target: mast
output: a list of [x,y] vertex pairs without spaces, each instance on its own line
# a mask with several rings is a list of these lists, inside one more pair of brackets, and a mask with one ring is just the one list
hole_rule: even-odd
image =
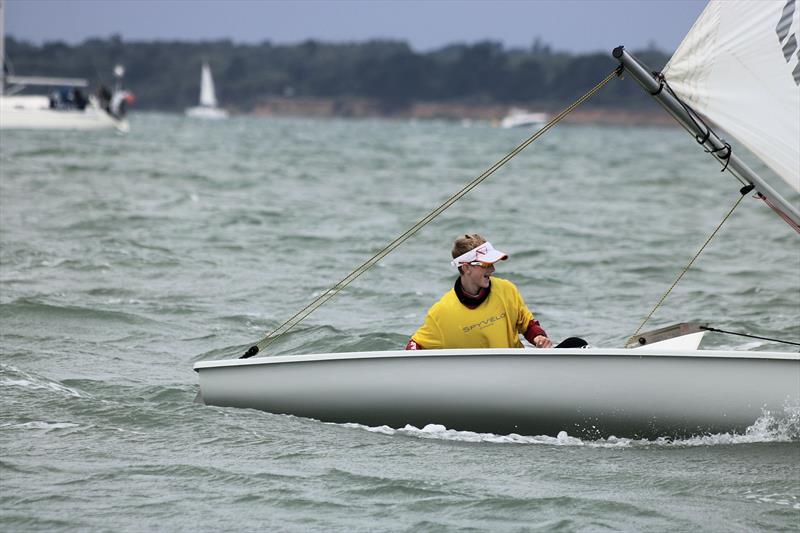
[[0,96],[4,94],[4,90],[6,74],[5,49],[4,19],[5,6],[3,0],[0,0]]
[[773,210],[800,233],[800,211],[785,199],[747,165],[704,123],[703,119],[668,91],[662,89],[662,82],[652,74],[650,69],[621,46],[613,49],[613,55],[621,64],[624,69],[643,89],[654,97],[665,109],[675,119],[699,141],[706,139],[701,144],[745,186],[753,186],[755,190]]

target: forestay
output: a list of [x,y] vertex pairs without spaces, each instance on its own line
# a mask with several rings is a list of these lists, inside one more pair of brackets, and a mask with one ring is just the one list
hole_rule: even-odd
[[711,0],[664,69],[664,74],[673,91],[696,111],[706,117],[749,149],[795,190],[800,192],[800,44],[800,0],[743,1]]

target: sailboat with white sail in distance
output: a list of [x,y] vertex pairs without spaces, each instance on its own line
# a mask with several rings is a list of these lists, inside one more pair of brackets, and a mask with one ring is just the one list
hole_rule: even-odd
[[[508,434],[553,435],[561,431],[583,437],[673,437],[744,431],[767,412],[774,417],[795,418],[800,411],[800,354],[793,352],[697,349],[708,328],[702,324],[684,324],[632,336],[625,348],[607,347],[547,349],[458,349],[315,354],[249,358],[258,353],[267,337],[240,359],[195,362],[200,384],[198,401],[219,406],[245,407],[330,421],[393,426],[441,424],[451,429]],[[741,187],[742,199],[755,195],[776,211],[783,220],[800,233],[800,217],[796,199],[786,200],[744,162],[736,146],[745,146],[795,190],[800,193],[800,141],[797,38],[798,2],[733,2],[712,0],[661,75],[655,75],[621,46],[612,53],[620,62],[620,70],[641,85],[742,184],[731,179],[734,190]],[[725,142],[714,128],[724,129],[733,139]],[[791,231],[776,220],[776,226],[763,231]]]
[[210,68],[207,62],[204,62],[201,69],[201,84],[199,102],[200,105],[186,109],[185,114],[190,117],[208,119],[224,119],[228,117],[228,112],[224,109],[218,106],[214,84]]

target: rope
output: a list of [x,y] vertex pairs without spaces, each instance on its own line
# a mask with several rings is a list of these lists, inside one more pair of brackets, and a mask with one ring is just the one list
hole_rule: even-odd
[[700,330],[701,329],[714,332],[757,339],[770,341],[789,345],[800,346],[800,343],[779,339],[748,334],[737,332],[728,331],[711,327],[704,326],[700,326]]
[[740,190],[740,196],[732,207],[691,260],[682,271],[636,330],[628,339],[625,344],[629,344],[636,338],[643,327],[650,319],[678,283],[691,267],[699,256],[718,232],[744,198],[746,194],[752,190],[754,186],[744,187]]
[[550,129],[576,108],[587,100],[602,88],[614,77],[621,73],[621,67],[617,67],[595,86],[569,106],[563,110],[545,125],[473,180],[380,251],[357,268],[270,333],[255,345],[250,347],[241,358],[249,358],[261,351],[290,330],[314,311],[329,300],[344,288],[442,213]]

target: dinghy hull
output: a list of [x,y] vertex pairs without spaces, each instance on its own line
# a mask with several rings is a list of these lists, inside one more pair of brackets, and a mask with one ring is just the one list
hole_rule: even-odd
[[782,416],[788,407],[800,405],[800,356],[792,354],[698,351],[668,354],[650,350],[575,349],[571,350],[502,349],[371,352],[275,357],[195,363],[204,404],[249,408],[340,423],[354,422],[370,426],[387,425],[394,428],[440,424],[450,429],[501,434],[556,435],[561,431],[584,438],[625,437],[641,438],[674,437],[730,432],[742,433],[767,411]]

